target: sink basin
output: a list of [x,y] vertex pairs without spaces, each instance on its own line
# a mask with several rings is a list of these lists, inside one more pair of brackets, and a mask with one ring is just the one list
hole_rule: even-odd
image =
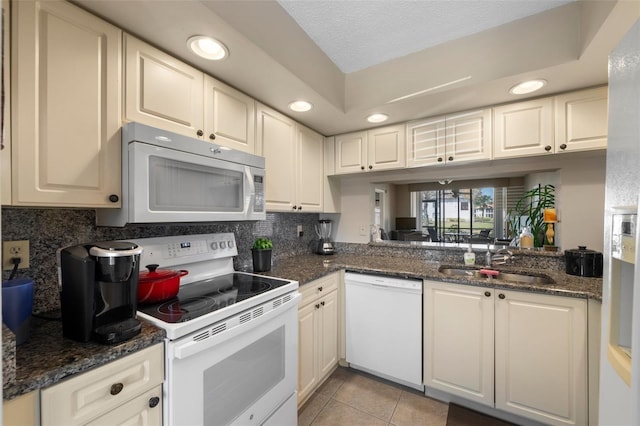
[[[509,272],[501,272],[492,278],[498,280],[512,283],[535,284],[554,284],[553,280],[547,276],[540,274],[532,274]],[[451,268],[446,267],[439,270],[442,274],[453,276],[462,276],[483,279],[488,278],[486,274],[482,273],[477,269]]]

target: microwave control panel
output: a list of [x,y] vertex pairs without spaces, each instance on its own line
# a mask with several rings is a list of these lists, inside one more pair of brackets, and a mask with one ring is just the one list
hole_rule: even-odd
[[612,257],[629,263],[635,263],[636,240],[635,238],[636,234],[637,218],[637,213],[625,213],[623,214],[614,214],[613,219],[612,240],[611,253]]

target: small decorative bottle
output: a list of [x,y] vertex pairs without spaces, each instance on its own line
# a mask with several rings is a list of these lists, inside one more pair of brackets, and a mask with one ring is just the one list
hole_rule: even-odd
[[523,249],[531,249],[534,247],[534,243],[533,236],[529,229],[529,227],[524,227],[520,235],[520,248]]
[[467,250],[468,251],[464,253],[464,261],[465,265],[474,265],[475,263],[475,254],[472,250],[471,245],[470,243],[469,246]]

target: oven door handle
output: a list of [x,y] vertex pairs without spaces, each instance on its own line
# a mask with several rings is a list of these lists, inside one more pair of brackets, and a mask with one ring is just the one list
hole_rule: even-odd
[[[205,330],[197,333],[187,342],[175,344],[173,348],[173,356],[178,359],[184,359],[197,353],[208,349],[213,346],[237,336],[244,332],[247,328],[261,325],[277,317],[286,313],[292,309],[296,309],[301,297],[300,293],[296,292],[288,301],[283,303],[276,309],[268,311],[254,319],[245,322],[228,329],[225,329],[215,334],[210,333],[221,323],[214,324]],[[235,316],[237,317],[246,315],[246,312]],[[253,310],[259,309],[259,306]]]

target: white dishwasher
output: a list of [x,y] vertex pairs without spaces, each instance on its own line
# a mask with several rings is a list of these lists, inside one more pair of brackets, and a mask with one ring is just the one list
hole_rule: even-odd
[[346,354],[346,360],[352,367],[419,390],[424,390],[422,375],[422,280],[397,278],[393,277],[347,272],[345,276]]

